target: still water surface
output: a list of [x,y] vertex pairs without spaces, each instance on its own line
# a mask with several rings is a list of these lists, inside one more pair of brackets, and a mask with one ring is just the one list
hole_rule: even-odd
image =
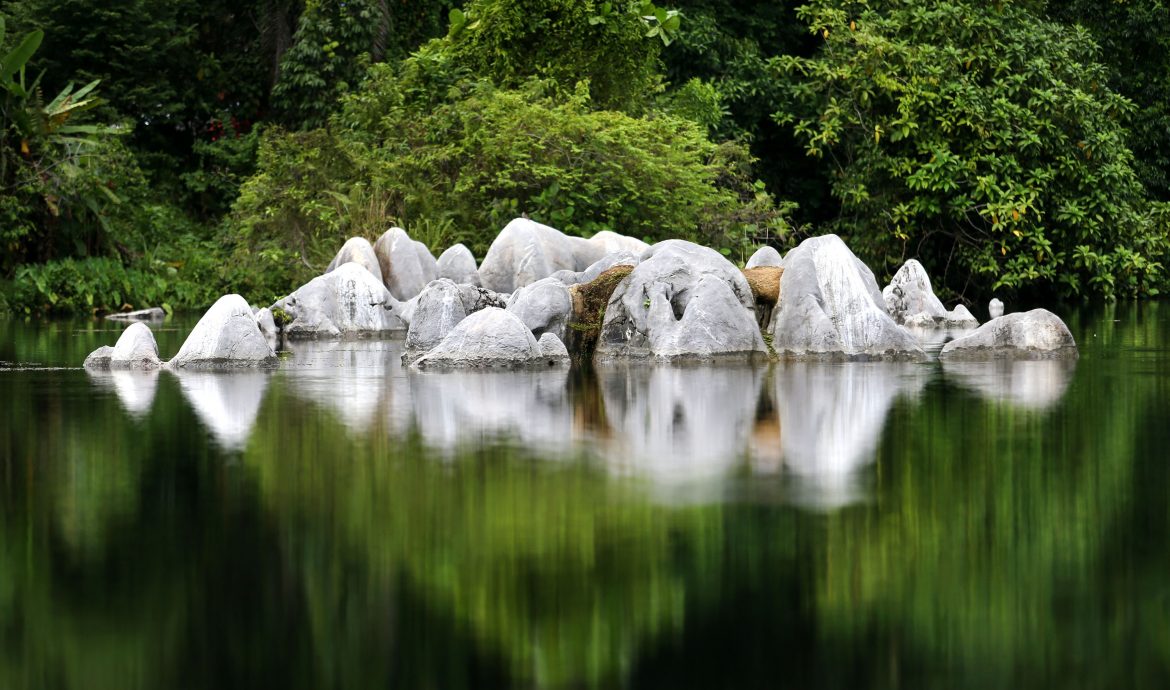
[[[0,321],[0,688],[457,688],[462,687],[1097,688],[1170,687],[1170,304],[1090,308],[1068,318],[1083,353],[1078,362],[609,367],[588,371],[414,373],[401,367],[397,341],[302,345],[287,351],[277,372],[89,374],[75,367],[91,349],[114,342],[121,327],[109,323]],[[173,355],[194,321],[177,319],[156,329],[162,356]]]

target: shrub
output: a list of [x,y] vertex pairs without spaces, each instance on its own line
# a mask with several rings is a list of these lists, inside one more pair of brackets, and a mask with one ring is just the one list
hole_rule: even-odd
[[831,160],[835,175],[832,192],[842,205],[835,227],[880,271],[891,270],[904,259],[916,255],[951,289],[965,294],[986,286],[999,291],[1030,290],[1068,294],[1155,294],[1164,276],[1160,260],[1167,248],[1165,226],[1155,223],[1143,207],[1142,192],[1119,120],[1132,104],[1106,88],[1106,73],[1097,60],[1098,48],[1085,30],[1041,20],[1019,4],[949,0],[927,3],[893,0],[847,2],[819,0],[801,8],[800,15],[824,43],[812,59],[785,57],[776,62],[785,76],[792,109],[776,113],[780,121],[793,123],[809,154]]

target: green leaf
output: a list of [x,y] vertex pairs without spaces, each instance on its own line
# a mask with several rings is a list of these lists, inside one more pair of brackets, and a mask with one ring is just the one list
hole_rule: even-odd
[[0,81],[7,82],[18,72],[23,68],[39,47],[44,37],[44,31],[36,30],[26,35],[18,46],[0,59]]

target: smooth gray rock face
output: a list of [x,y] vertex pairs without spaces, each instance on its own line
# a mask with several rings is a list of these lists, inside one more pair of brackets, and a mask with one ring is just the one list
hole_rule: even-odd
[[940,359],[990,360],[995,359],[1045,359],[1074,358],[1078,356],[1075,340],[1065,324],[1059,317],[1044,309],[1037,309],[1027,312],[1009,314],[992,320],[965,336],[948,342],[940,351]]
[[640,256],[624,250],[619,250],[605,255],[581,271],[560,270],[553,273],[550,277],[557,280],[567,286],[590,282],[608,269],[618,265],[636,266],[639,262]]
[[500,308],[489,307],[468,316],[457,324],[436,347],[413,363],[416,368],[452,368],[519,367],[547,365],[539,344],[525,324],[514,315]]
[[482,286],[492,291],[509,293],[547,277],[560,270],[579,271],[575,249],[587,254],[590,248],[580,244],[588,242],[579,238],[570,238],[553,228],[519,217],[508,223],[493,242],[479,269]]
[[88,370],[105,370],[110,369],[110,366],[114,348],[111,346],[101,346],[86,357],[83,364],[84,368]]
[[770,246],[764,246],[757,250],[749,259],[744,269],[748,269],[762,267],[779,267],[783,266],[783,259],[777,250]]
[[572,298],[565,284],[551,277],[521,288],[516,291],[508,302],[506,310],[516,315],[532,332],[537,339],[546,333],[554,334],[559,340],[564,341],[567,324],[572,313]]
[[746,356],[767,351],[755,319],[754,302],[750,288],[743,274],[718,252],[686,241],[669,240],[655,245],[644,253],[639,264],[616,288],[608,304],[596,352],[598,360],[644,357],[704,359],[731,356]]
[[353,237],[346,241],[341,249],[333,259],[326,269],[326,273],[332,272],[338,267],[350,262],[356,263],[370,272],[379,282],[383,282],[383,273],[373,247],[364,237]]
[[495,293],[472,285],[458,285],[449,279],[441,278],[429,284],[417,298],[409,311],[410,325],[407,333],[405,358],[410,360],[431,350],[463,320],[469,315],[488,307],[506,307],[506,300]]
[[390,293],[368,270],[353,262],[341,265],[331,272],[315,278],[272,306],[272,310],[282,309],[293,319],[282,328],[287,338],[354,338],[403,330],[406,324],[389,309]]
[[160,321],[165,319],[166,315],[165,310],[159,307],[153,307],[151,308],[128,312],[109,314],[103,317],[108,320],[119,321]]
[[117,369],[154,369],[160,367],[162,363],[159,358],[157,345],[152,331],[143,323],[137,322],[130,325],[120,336],[112,351],[109,364],[110,368]]
[[989,303],[989,314],[992,319],[998,318],[1004,315],[1004,310],[1005,310],[1003,302],[997,298],[993,298]]
[[[271,366],[276,364],[277,359],[273,350],[262,333],[248,304],[241,296],[232,294],[221,297],[204,315],[196,325],[176,355],[166,366],[173,368],[221,368]],[[354,264],[353,269],[365,275],[370,275],[364,269]]]
[[881,359],[923,359],[926,355],[911,333],[896,323],[886,311],[885,302],[871,270],[860,261],[836,234],[807,239],[785,257],[781,295],[772,317],[773,348],[783,357],[798,359],[835,359],[858,360]]
[[948,311],[934,293],[929,276],[922,265],[916,259],[910,259],[900,268],[882,294],[887,309],[891,317],[899,324],[916,328],[956,328],[974,327],[979,324],[963,305],[959,305],[952,311]]
[[375,243],[374,248],[382,273],[384,285],[397,300],[407,300],[416,296],[432,281],[439,277],[438,264],[424,244],[411,239],[404,229],[393,227],[382,235]]
[[470,250],[462,244],[455,244],[443,252],[437,260],[438,277],[449,279],[457,284],[467,284],[479,286],[480,281],[475,259]]
[[550,332],[546,332],[538,339],[538,344],[544,358],[557,361],[568,360],[570,356],[566,347],[560,338]]
[[639,239],[622,235],[608,230],[603,230],[595,234],[587,240],[595,248],[591,251],[596,255],[591,260],[584,263],[587,266],[597,261],[602,257],[617,253],[625,253],[635,256],[639,256],[651,246]]

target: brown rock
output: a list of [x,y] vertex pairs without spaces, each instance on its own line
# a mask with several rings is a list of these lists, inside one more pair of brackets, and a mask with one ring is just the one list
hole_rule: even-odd
[[748,282],[756,302],[757,317],[762,329],[766,329],[771,317],[772,311],[779,299],[782,278],[784,271],[783,267],[765,267],[748,268],[742,271]]
[[572,356],[587,358],[591,357],[603,323],[607,304],[618,284],[632,272],[634,267],[629,265],[616,265],[603,272],[591,282],[573,285],[569,287],[573,308],[566,333],[566,346]]

